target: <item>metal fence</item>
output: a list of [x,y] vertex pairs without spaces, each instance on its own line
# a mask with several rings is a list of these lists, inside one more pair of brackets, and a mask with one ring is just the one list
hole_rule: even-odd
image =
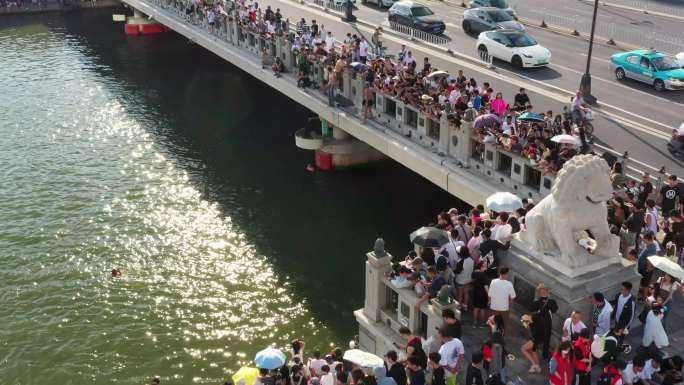
[[390,28],[395,31],[409,36],[413,39],[422,40],[434,44],[446,44],[450,41],[447,37],[426,32],[416,29],[406,25],[394,22],[389,22]]
[[481,51],[476,49],[476,57],[478,57],[487,67],[491,69],[494,68],[493,61],[493,56],[488,53],[488,51]]
[[605,0],[604,3],[614,3],[614,4],[627,6],[641,10],[645,12],[657,12],[666,14],[676,16],[684,17],[684,7],[669,7],[663,4],[659,4],[653,1],[631,0]]
[[312,0],[311,2],[325,9],[331,9],[337,12],[342,13],[346,12],[346,3],[342,0],[338,2],[333,1],[329,0]]
[[[632,26],[614,23],[597,23],[595,35],[607,39],[611,39],[616,42],[620,42],[647,48],[654,48],[658,50],[672,53],[676,53],[684,51],[684,37],[668,35],[655,31],[645,32]],[[536,10],[532,10],[533,18],[542,21],[548,25],[555,26],[567,29],[581,35],[589,35],[591,30],[591,24],[590,20],[574,15],[559,15],[552,12],[548,9],[540,9]]]

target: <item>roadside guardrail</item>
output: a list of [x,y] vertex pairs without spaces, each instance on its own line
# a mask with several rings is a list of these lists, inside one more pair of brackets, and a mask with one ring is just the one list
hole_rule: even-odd
[[613,0],[609,1],[602,1],[602,4],[611,3],[618,5],[622,5],[630,7],[644,11],[645,13],[654,12],[677,16],[684,17],[684,8],[676,7],[669,7],[665,5],[652,1],[632,0]]
[[[658,34],[654,31],[646,33],[636,29],[614,23],[596,23],[595,35],[608,39],[609,43],[617,41],[645,48],[654,48],[660,51],[675,53],[684,51],[684,37]],[[560,15],[548,9],[542,8],[537,10],[532,10],[533,17],[542,23],[563,28],[573,32],[571,34],[589,36],[591,29],[591,22],[587,19],[577,16],[567,15]]]
[[393,22],[389,22],[390,28],[395,31],[399,32],[408,36],[414,39],[425,41],[434,44],[445,44],[450,41],[447,37],[433,34],[416,29],[406,25]]

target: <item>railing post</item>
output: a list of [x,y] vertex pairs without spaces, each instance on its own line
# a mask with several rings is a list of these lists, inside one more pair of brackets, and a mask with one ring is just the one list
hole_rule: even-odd
[[230,28],[232,29],[231,34],[231,38],[232,44],[239,47],[239,26],[238,21],[239,15],[235,9],[234,8],[233,13],[234,17],[233,17]]
[[439,139],[438,150],[441,155],[449,155],[449,151],[450,129],[446,111],[445,113],[444,111],[440,117],[439,124],[440,125],[439,130]]
[[459,162],[465,167],[470,167],[470,159],[472,152],[472,139],[471,141],[474,120],[477,115],[477,111],[473,108],[468,108],[464,113],[460,126],[454,126],[452,129],[452,133],[450,147],[453,147],[452,156],[455,155]]
[[[375,251],[367,253],[365,289],[365,300],[363,312],[370,319],[374,322],[380,321],[380,310],[386,306],[387,302],[387,298],[385,288],[383,281],[386,274],[392,268],[392,256],[384,251],[384,242],[380,238],[376,243]],[[378,243],[382,243],[382,247],[378,247]]]

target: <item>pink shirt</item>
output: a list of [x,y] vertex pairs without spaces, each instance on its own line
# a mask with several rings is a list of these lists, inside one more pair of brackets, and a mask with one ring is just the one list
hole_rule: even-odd
[[467,246],[469,253],[475,264],[479,262],[480,255],[479,250],[479,246],[481,242],[481,240],[479,236],[474,236],[469,239]]
[[507,106],[507,104],[503,98],[501,99],[495,99],[491,101],[491,106],[492,108],[498,115],[502,115],[506,110]]

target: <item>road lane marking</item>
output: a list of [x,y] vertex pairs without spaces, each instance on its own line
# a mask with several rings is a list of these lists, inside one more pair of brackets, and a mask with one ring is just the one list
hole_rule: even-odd
[[[610,60],[605,59],[598,57],[594,57],[596,56],[592,57],[592,60],[601,61],[601,62],[610,63]],[[586,57],[589,55],[586,53],[579,53],[580,56]]]
[[[592,79],[599,80],[610,84],[617,87],[635,92],[658,99],[659,100],[684,106],[684,104],[676,101],[672,101],[660,96],[650,94],[650,93],[624,85],[619,83],[613,79],[611,80],[600,77],[601,76],[592,75]],[[552,62],[549,66],[556,67],[582,75],[585,73],[565,66],[563,66]]]

